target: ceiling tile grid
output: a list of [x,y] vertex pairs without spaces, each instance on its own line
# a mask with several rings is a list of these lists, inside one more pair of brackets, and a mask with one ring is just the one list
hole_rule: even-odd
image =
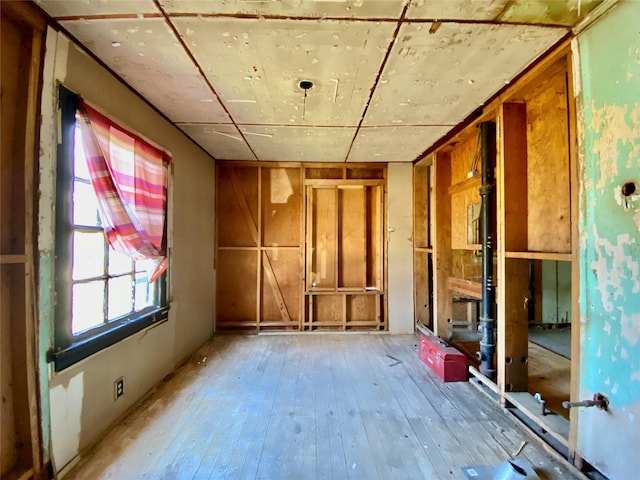
[[[365,22],[239,19],[217,18],[178,18],[172,19],[189,48],[237,123],[356,126],[359,122],[380,65],[391,41],[394,25]],[[312,81],[314,85],[307,93],[306,101],[299,85],[302,80]]]
[[60,22],[64,27],[124,80],[174,122],[196,122],[231,123],[230,119],[190,58],[162,18],[125,19],[72,20]]
[[[485,102],[561,38],[603,0],[349,0],[136,0],[35,0],[38,5],[55,18],[74,37],[216,159],[278,161],[339,162],[411,162]],[[301,80],[314,83],[309,89],[301,88]]]
[[446,23],[435,29],[428,23],[405,23],[401,28],[372,100],[372,106],[367,113],[364,124],[378,126],[391,124],[457,124],[526,67],[542,52],[548,49],[566,33],[566,29],[523,25]]

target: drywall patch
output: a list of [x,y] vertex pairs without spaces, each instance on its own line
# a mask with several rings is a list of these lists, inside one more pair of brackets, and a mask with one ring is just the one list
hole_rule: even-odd
[[595,136],[592,152],[599,157],[600,176],[596,188],[603,188],[607,179],[618,174],[619,160],[626,157],[628,168],[634,164],[638,165],[640,156],[640,104],[628,105],[604,105],[598,109],[592,100],[589,104],[591,115],[589,127]]
[[53,456],[59,470],[72,460],[79,450],[80,444],[82,408],[84,391],[84,373],[80,372],[62,384],[51,386],[49,391],[51,414],[51,431]]

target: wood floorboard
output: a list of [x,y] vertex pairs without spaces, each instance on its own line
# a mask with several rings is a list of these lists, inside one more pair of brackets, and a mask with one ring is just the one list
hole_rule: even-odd
[[461,470],[464,466],[498,464],[511,457],[523,441],[527,442],[519,456],[531,462],[542,480],[576,478],[521,431],[507,413],[467,382],[443,384],[418,358],[416,351],[417,337],[410,335],[316,333],[292,335],[217,336],[162,384],[82,458],[64,479],[305,479],[466,479]]

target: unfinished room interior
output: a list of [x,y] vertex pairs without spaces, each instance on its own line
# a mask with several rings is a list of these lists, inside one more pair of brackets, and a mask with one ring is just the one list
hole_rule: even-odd
[[1,478],[11,479],[521,479],[636,479],[640,473],[640,4],[640,0],[62,0],[2,1],[1,7],[1,123],[0,208]]

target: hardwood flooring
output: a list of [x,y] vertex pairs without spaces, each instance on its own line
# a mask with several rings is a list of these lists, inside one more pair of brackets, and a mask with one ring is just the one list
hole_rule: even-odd
[[542,479],[576,478],[513,424],[514,420],[467,382],[443,384],[416,356],[417,337],[380,334],[317,334],[240,336],[228,335],[215,337],[141,403],[124,421],[117,425],[66,475],[64,479],[393,479],[463,479],[462,466],[500,464],[517,451],[523,441],[528,442],[517,457],[528,460]]

